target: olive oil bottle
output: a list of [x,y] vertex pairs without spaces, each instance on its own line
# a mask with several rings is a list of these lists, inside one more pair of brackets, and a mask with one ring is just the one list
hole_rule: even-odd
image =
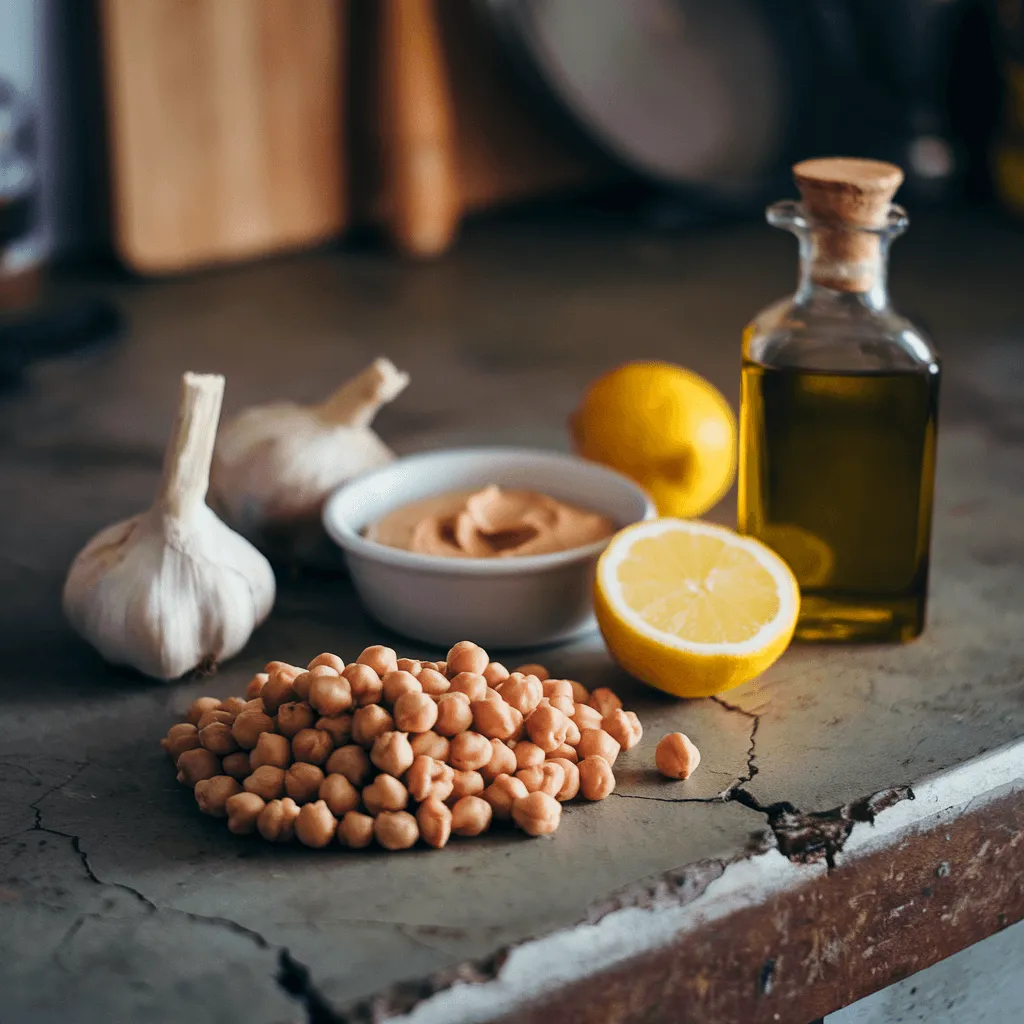
[[768,209],[768,223],[791,230],[800,240],[801,274],[797,294],[762,311],[744,331],[739,479],[739,529],[761,539],[788,561],[800,584],[802,600],[796,638],[811,641],[907,641],[920,634],[925,624],[940,367],[934,348],[918,329],[889,306],[885,277],[888,243],[906,228],[906,214],[890,202],[903,177],[900,168],[874,160],[827,159],[802,162],[793,169],[803,202],[779,202]]

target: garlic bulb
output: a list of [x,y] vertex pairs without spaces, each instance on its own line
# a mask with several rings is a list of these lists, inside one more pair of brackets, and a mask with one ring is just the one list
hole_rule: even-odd
[[321,565],[336,564],[339,555],[326,540],[319,518],[323,502],[334,489],[356,475],[391,462],[396,457],[369,426],[382,406],[398,397],[410,380],[387,359],[379,358],[320,405],[306,407],[285,401],[252,408],[242,413],[221,430],[216,448],[211,479],[211,503],[230,525],[270,554],[283,559]]
[[178,414],[165,457],[163,479],[153,508],[98,533],[75,558],[65,584],[62,605],[71,625],[110,662],[132,666],[147,675],[166,680],[175,679],[206,661],[227,659],[244,647],[254,628],[268,616],[275,597],[275,577],[267,560],[246,540],[227,527],[204,502],[224,386],[222,375],[183,375]]

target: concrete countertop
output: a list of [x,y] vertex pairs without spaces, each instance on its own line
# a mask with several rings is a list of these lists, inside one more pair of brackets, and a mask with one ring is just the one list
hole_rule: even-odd
[[[0,1020],[109,1022],[409,1020],[455,1022],[506,1020],[780,1020],[803,1024],[1024,916],[1024,635],[1020,623],[1024,580],[1024,288],[1024,235],[981,214],[923,218],[895,248],[892,286],[897,306],[925,321],[938,341],[945,367],[929,631],[906,648],[795,648],[762,678],[719,699],[679,702],[646,691],[613,667],[597,638],[513,659],[545,661],[557,674],[615,688],[644,721],[645,741],[621,763],[617,793],[599,805],[571,806],[553,842],[507,833],[399,855],[273,848],[199,815],[157,743],[196,695],[234,695],[269,658],[301,662],[326,649],[352,659],[366,643],[388,641],[409,657],[436,653],[387,635],[366,618],[344,580],[281,578],[276,611],[242,654],[211,677],[161,686],[107,667],[64,626],[58,596],[68,562],[95,530],[150,504],[183,369],[226,372],[225,413],[278,397],[312,401],[381,352],[412,374],[411,388],[379,417],[378,430],[402,453],[459,443],[502,442],[566,448],[564,422],[589,379],[622,360],[640,356],[684,362],[737,398],[739,335],[746,317],[792,287],[796,255],[790,240],[756,224],[668,237],[614,224],[492,224],[473,229],[456,254],[430,266],[403,265],[379,253],[322,253],[168,282],[78,283],[113,295],[130,318],[130,337],[116,352],[39,367],[23,392],[0,397],[0,646]],[[687,784],[663,784],[651,773],[656,739],[675,728],[691,735],[705,758]],[[733,520],[732,495],[712,517]]]

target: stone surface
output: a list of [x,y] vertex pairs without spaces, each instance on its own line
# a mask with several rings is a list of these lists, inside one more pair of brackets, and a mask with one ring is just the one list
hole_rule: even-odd
[[[199,816],[156,743],[195,695],[234,693],[270,657],[303,661],[325,649],[351,656],[369,641],[392,640],[414,657],[430,650],[389,637],[365,618],[344,580],[282,578],[276,611],[240,656],[211,678],[160,686],[106,666],[70,633],[59,614],[59,589],[69,560],[95,530],[150,503],[182,370],[226,372],[225,413],[282,396],[312,401],[381,352],[412,373],[413,385],[379,420],[379,429],[400,451],[493,441],[566,448],[563,422],[589,379],[627,357],[670,358],[705,373],[736,400],[738,340],[744,317],[791,286],[795,255],[788,240],[753,224],[669,239],[619,225],[505,224],[473,231],[456,255],[429,266],[401,265],[379,254],[327,253],[166,283],[85,282],[117,297],[132,323],[129,341],[109,354],[41,367],[22,393],[0,398],[0,644],[6,659],[0,694],[0,1018],[9,1021],[286,1021],[318,1014],[468,959],[483,961],[513,943],[585,920],[615,892],[647,876],[675,872],[694,883],[711,863],[719,873],[764,841],[769,805],[785,800],[800,812],[828,810],[952,767],[1024,733],[1024,652],[1018,608],[1024,573],[1021,545],[1024,358],[1012,335],[1024,319],[1024,295],[1017,282],[1024,237],[996,223],[952,215],[917,225],[894,253],[893,291],[931,324],[946,359],[930,630],[905,649],[794,649],[761,680],[716,700],[679,702],[644,690],[623,677],[594,638],[564,648],[509,656],[508,662],[542,659],[556,672],[618,689],[646,724],[643,744],[620,761],[618,792],[601,805],[570,807],[556,841],[530,841],[510,834],[399,856],[280,849],[229,836],[221,823]],[[651,771],[651,751],[664,731],[685,730],[703,750],[702,768],[686,783],[664,783]],[[732,520],[731,495],[711,517]]]

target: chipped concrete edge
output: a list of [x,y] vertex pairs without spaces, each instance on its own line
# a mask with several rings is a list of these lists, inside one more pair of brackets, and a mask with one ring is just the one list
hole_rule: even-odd
[[982,755],[955,768],[925,778],[913,786],[887,790],[831,811],[804,816],[790,807],[780,821],[770,825],[777,841],[790,831],[804,829],[808,820],[842,823],[828,856],[783,855],[784,842],[766,846],[730,861],[707,861],[628,887],[610,900],[595,906],[581,923],[510,947],[478,965],[465,964],[414,983],[400,984],[327,1019],[353,1024],[385,1020],[399,1024],[484,1024],[563,986],[669,945],[685,932],[748,907],[764,903],[771,895],[826,874],[832,867],[896,843],[909,832],[933,828],[944,818],[952,819],[1015,790],[1024,789],[1024,739]]

